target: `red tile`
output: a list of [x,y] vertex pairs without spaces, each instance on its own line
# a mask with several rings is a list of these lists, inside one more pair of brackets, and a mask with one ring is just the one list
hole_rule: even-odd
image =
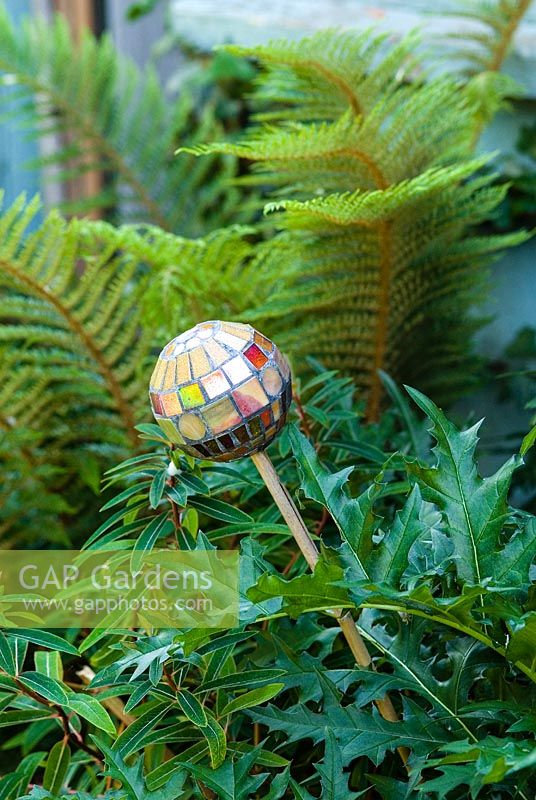
[[268,359],[256,344],[253,344],[245,350],[244,354],[247,359],[258,369],[259,369],[266,363]]

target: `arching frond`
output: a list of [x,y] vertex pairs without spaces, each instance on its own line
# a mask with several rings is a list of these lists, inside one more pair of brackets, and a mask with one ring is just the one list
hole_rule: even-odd
[[[149,222],[184,235],[195,236],[237,219],[237,190],[228,181],[235,173],[236,163],[233,158],[216,156],[205,163],[189,158],[178,162],[172,155],[179,143],[218,137],[222,130],[211,101],[198,110],[186,88],[179,99],[167,97],[153,69],[149,68],[142,73],[133,63],[118,54],[110,38],[95,39],[88,31],[84,33],[79,44],[74,43],[65,18],[58,14],[50,24],[38,17],[25,20],[20,28],[13,25],[4,7],[0,2],[0,72],[9,77],[9,84],[17,93],[6,92],[4,96],[11,102],[16,96],[19,115],[28,118],[32,128],[57,135],[62,144],[58,151],[40,159],[35,166],[54,166],[51,176],[60,181],[71,179],[93,170],[106,175],[105,183],[92,196],[64,203],[63,211],[86,214],[95,209],[116,210],[120,219]],[[193,115],[197,124],[191,125]]]
[[469,310],[483,290],[486,261],[502,248],[524,240],[524,235],[475,240],[473,227],[491,216],[505,191],[492,186],[491,176],[481,174],[487,160],[470,157],[476,107],[459,82],[448,77],[426,81],[406,80],[415,67],[416,37],[412,35],[391,49],[383,36],[325,31],[300,42],[275,42],[254,49],[232,48],[233,52],[246,53],[258,59],[264,70],[254,102],[260,112],[256,123],[240,141],[192,147],[197,154],[223,152],[247,159],[253,164],[248,182],[263,185],[275,198],[265,210],[283,212],[275,221],[283,231],[276,239],[259,246],[257,260],[270,275],[278,267],[284,279],[273,285],[269,299],[251,311],[250,318],[270,325],[281,344],[293,354],[297,369],[308,353],[331,367],[352,373],[369,398],[369,416],[375,419],[380,409],[381,383],[377,372],[382,368],[400,381],[417,383],[445,398],[469,383],[476,372],[468,344],[479,322]]

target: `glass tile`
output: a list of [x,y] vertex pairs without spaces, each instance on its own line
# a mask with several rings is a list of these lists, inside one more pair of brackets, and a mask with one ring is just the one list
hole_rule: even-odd
[[249,433],[245,425],[241,425],[241,426],[233,430],[233,433],[239,442],[244,443],[249,440]]
[[172,392],[172,393],[160,396],[163,406],[165,414],[169,417],[177,415],[181,413],[182,408],[176,392]]
[[238,424],[242,421],[237,411],[230,398],[225,397],[208,406],[203,409],[203,417],[210,431],[214,434],[218,434],[226,431]]
[[245,357],[258,369],[260,369],[266,363],[268,359],[266,355],[262,352],[256,344],[251,344],[244,352]]
[[206,428],[202,419],[197,415],[193,413],[186,413],[179,417],[179,429],[182,435],[188,439],[195,440],[202,438],[206,432]]
[[275,435],[277,431],[277,429],[275,425],[274,425],[266,429],[265,435],[267,440],[271,440]]
[[281,414],[281,404],[279,400],[276,400],[272,405],[271,407],[274,420],[277,421],[279,418]]
[[244,325],[237,323],[232,323],[222,322],[221,328],[223,331],[248,341],[252,339],[253,331],[250,326]]
[[211,323],[206,325],[199,326],[198,330],[197,335],[201,340],[205,340],[213,336],[214,332],[214,327]]
[[152,392],[150,396],[153,408],[156,414],[160,414],[160,415],[164,413],[160,395]]
[[195,335],[190,338],[186,344],[186,351],[190,351],[197,347],[201,342],[201,340]]
[[175,345],[173,351],[173,355],[177,355],[183,352],[185,348],[184,342],[182,342],[178,341]]
[[225,376],[221,370],[216,371],[211,373],[202,379],[203,386],[208,396],[212,399],[226,392],[231,387]]
[[204,349],[204,347],[200,346],[190,352],[190,361],[192,369],[193,378],[198,378],[206,374],[210,371],[211,367]]
[[219,366],[229,359],[229,354],[222,346],[212,339],[212,340],[205,342],[205,350],[208,354],[213,365],[215,368]]
[[215,339],[222,343],[227,345],[230,349],[240,351],[245,347],[247,342],[243,339],[233,334],[230,334],[224,331],[220,331],[215,335]]
[[232,392],[233,397],[241,413],[246,417],[254,413],[268,404],[268,399],[258,379],[253,378],[243,384],[237,389]]
[[241,356],[237,356],[231,359],[228,363],[223,365],[223,369],[233,384],[236,385],[252,375],[251,370]]
[[264,410],[261,414],[261,419],[263,423],[266,428],[269,427],[272,421],[271,413],[269,408]]
[[203,444],[209,451],[213,455],[220,455],[221,451],[215,439],[204,440]]
[[159,358],[156,365],[151,377],[150,386],[158,391],[161,387],[162,382],[167,363]]
[[192,408],[204,404],[205,400],[200,388],[198,384],[194,383],[179,389],[181,401],[185,408]]
[[200,454],[203,458],[210,458],[211,453],[210,452],[205,446],[199,443],[197,443],[195,448]]
[[167,391],[175,387],[176,384],[175,379],[175,373],[176,363],[175,359],[174,359],[167,362],[167,366],[163,383],[163,390]]
[[255,330],[254,336],[254,340],[256,344],[260,347],[267,353],[271,353],[273,349],[274,345],[271,341],[261,334]]
[[171,356],[173,350],[175,345],[175,340],[174,340],[168,344],[165,348],[162,355]]
[[262,433],[262,429],[259,417],[255,417],[248,421],[248,425],[250,432],[250,438],[253,439],[260,436]]
[[232,438],[228,433],[218,438],[219,443],[222,445],[223,449],[227,451],[231,450],[235,447],[234,442]]
[[188,354],[185,353],[178,356],[176,360],[176,374],[177,384],[180,385],[189,382],[191,378],[190,363]]
[[284,379],[288,379],[290,376],[290,369],[287,361],[279,351],[276,351],[275,355],[275,359],[278,366]]
[[270,396],[275,397],[279,395],[282,387],[282,380],[278,371],[273,367],[269,366],[263,371],[261,378],[262,384],[264,388]]

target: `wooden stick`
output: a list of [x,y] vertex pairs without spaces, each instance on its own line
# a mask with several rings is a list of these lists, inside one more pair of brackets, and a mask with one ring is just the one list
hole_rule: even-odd
[[[287,524],[299,548],[311,569],[314,570],[319,558],[318,550],[310,535],[308,530],[289,493],[281,481],[269,457],[263,452],[259,452],[250,456]],[[336,618],[358,666],[366,668],[374,668],[370,654],[351,614],[336,608],[332,613]],[[388,696],[374,701],[379,712],[384,719],[395,723],[399,718]],[[396,749],[406,765],[409,755],[409,751],[407,747],[401,746]]]

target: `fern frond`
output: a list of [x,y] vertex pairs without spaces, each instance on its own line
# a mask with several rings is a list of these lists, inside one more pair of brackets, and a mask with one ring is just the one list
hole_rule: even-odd
[[360,33],[322,30],[309,37],[294,42],[278,40],[252,48],[226,44],[223,49],[236,55],[255,58],[261,62],[266,71],[258,77],[254,101],[258,107],[257,120],[290,120],[311,121],[328,119],[335,120],[349,107],[355,116],[366,115],[374,106],[380,96],[388,96],[398,89],[416,65],[415,52],[420,42],[415,32],[390,49],[385,48],[388,36],[367,30]]
[[530,7],[532,0],[478,0],[471,4],[470,8],[461,6],[450,11],[452,16],[467,20],[477,25],[477,29],[472,29],[462,34],[454,33],[449,37],[454,40],[459,39],[472,43],[473,47],[458,53],[466,64],[466,74],[474,75],[484,71],[495,72],[500,71],[509,52],[515,34],[519,25]]
[[[140,415],[140,393],[145,388],[140,380],[140,369],[149,351],[147,336],[140,335],[137,296],[129,290],[137,265],[119,250],[125,235],[112,229],[106,241],[96,240],[89,246],[82,247],[81,224],[75,220],[68,223],[53,211],[38,231],[26,233],[38,207],[36,200],[25,206],[21,197],[0,219],[0,281],[6,294],[0,302],[0,342],[17,347],[20,365],[26,370],[35,370],[33,388],[25,393],[25,407],[31,409],[46,393],[48,414],[54,413],[60,418],[70,418],[74,427],[90,405],[107,411],[112,435],[103,441],[136,441],[134,427]],[[43,390],[42,379],[48,388]]]
[[486,239],[474,238],[474,227],[493,214],[506,189],[492,186],[492,178],[482,170],[487,160],[470,157],[476,107],[457,81],[449,78],[401,83],[414,66],[415,35],[389,50],[382,36],[325,31],[300,42],[277,42],[253,49],[230,48],[257,58],[265,69],[254,102],[259,109],[258,122],[241,141],[192,148],[198,154],[223,152],[252,162],[251,182],[261,184],[276,198],[264,210],[282,212],[275,220],[282,232],[259,247],[256,260],[269,276],[279,270],[284,279],[272,284],[268,300],[250,311],[249,318],[270,327],[272,335],[292,354],[298,371],[309,353],[330,367],[352,373],[368,396],[369,418],[378,418],[382,388],[377,371],[385,370],[399,381],[418,383],[446,398],[453,395],[477,371],[467,345],[480,322],[468,311],[483,292],[485,278],[484,266],[500,248],[524,241],[525,235]]
[[217,156],[203,166],[192,159],[179,161],[172,156],[179,141],[195,141],[197,136],[219,137],[221,129],[210,104],[200,111],[199,131],[192,131],[189,119],[192,101],[185,92],[180,101],[167,98],[154,71],[150,69],[143,73],[130,61],[118,55],[110,38],[106,36],[98,40],[86,31],[79,44],[74,43],[65,19],[58,14],[51,25],[41,18],[26,19],[21,27],[13,25],[4,6],[0,2],[0,69],[20,91],[17,103],[9,92],[9,100],[38,133],[57,133],[63,143],[58,152],[38,160],[33,166],[60,166],[54,178],[63,182],[93,170],[109,176],[106,185],[92,195],[61,206],[70,213],[87,213],[93,210],[117,210],[120,218],[154,223],[167,230],[194,236],[230,221],[236,208],[237,189],[229,186],[229,178],[235,174],[236,162],[231,158]]

